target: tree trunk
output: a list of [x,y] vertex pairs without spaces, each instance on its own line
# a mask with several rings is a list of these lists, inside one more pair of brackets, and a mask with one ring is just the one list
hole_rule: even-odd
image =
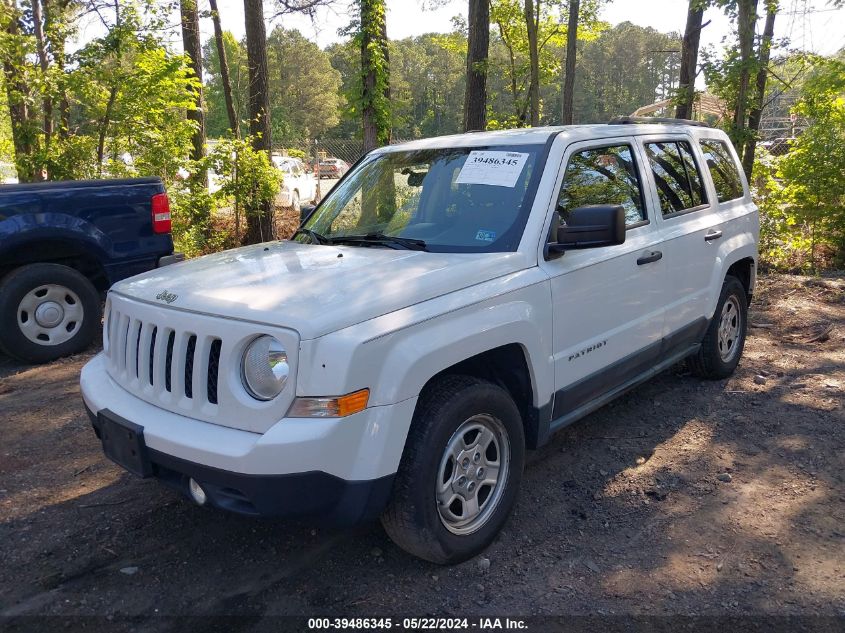
[[228,63],[224,44],[223,35],[217,3],[217,0],[209,0],[214,31],[215,40],[220,66],[221,79],[225,102],[231,130],[235,138],[240,138],[240,131],[239,120],[234,103]]
[[695,7],[701,6],[699,0],[690,0],[682,46],[677,103],[675,117],[682,119],[691,119],[693,115],[693,106],[695,90],[695,81],[699,47],[704,9]]
[[766,19],[759,50],[758,60],[759,64],[756,80],[754,99],[749,115],[748,128],[750,135],[746,142],[743,154],[742,164],[747,180],[751,182],[757,139],[757,135],[760,125],[767,80],[769,59],[777,9],[777,5],[768,5]]
[[465,131],[486,130],[486,86],[489,49],[489,23],[490,19],[489,0],[469,0],[468,11],[468,35],[466,85],[463,125]]
[[[266,40],[266,32],[263,14],[263,0],[244,0],[246,37],[249,77],[249,102],[250,130],[253,146],[256,150],[267,152],[269,158],[272,146],[271,135]],[[247,209],[247,224],[246,243],[257,243],[273,239],[275,233],[273,225],[273,210],[272,201],[268,201],[256,209]]]
[[105,146],[105,142],[109,126],[111,121],[111,117],[118,90],[117,85],[112,85],[110,91],[104,115],[100,123],[100,128],[98,138],[97,155],[98,177],[102,177]]
[[[33,31],[35,38],[37,58],[42,74],[45,79],[49,70],[49,62],[46,39],[44,34],[45,30],[45,15],[49,10],[46,6],[46,0],[32,0],[31,4],[33,21]],[[44,95],[42,99],[44,145],[45,153],[49,153],[53,132],[53,102],[48,90]],[[36,178],[40,177],[40,170],[36,170]],[[44,10],[42,13],[42,3],[44,3]]]
[[389,144],[391,133],[390,117],[389,60],[386,27],[386,0],[360,0],[361,40],[362,101],[363,149],[367,152],[381,145]]
[[[201,161],[206,155],[205,147],[206,143],[205,116],[205,110],[203,100],[202,77],[202,56],[199,23],[199,15],[196,0],[180,0],[181,27],[184,52],[190,59],[191,70],[199,82],[196,90],[194,107],[187,110],[187,118],[195,123],[195,128],[192,137],[192,147],[191,158],[195,161]],[[207,170],[203,169],[192,175],[192,180],[203,187],[208,187],[208,177]]]
[[747,123],[748,95],[750,80],[754,36],[755,32],[757,0],[738,0],[737,4],[738,16],[738,33],[740,56],[740,73],[737,96],[737,101],[735,105],[733,125],[734,141],[741,159],[744,145]]
[[[29,90],[20,72],[25,62],[22,54],[17,55],[18,47],[9,47],[10,53],[13,49],[17,54],[13,57],[4,57],[3,62],[4,80],[10,115],[17,176],[20,182],[31,182],[34,177],[31,158],[34,150],[34,131],[31,124],[31,115],[27,105]],[[19,13],[13,1],[4,0],[2,7],[5,21],[3,28],[7,36],[14,42],[19,36]]]
[[45,29],[48,43],[58,74],[62,79],[59,88],[59,123],[57,133],[60,138],[67,139],[69,135],[70,119],[70,104],[65,83],[65,71],[66,63],[65,54],[66,34],[63,28],[51,28],[51,20],[63,21],[67,19],[67,2],[61,0],[51,5],[45,5],[50,7],[50,15],[45,14]]
[[580,0],[570,0],[567,30],[567,38],[564,83],[562,94],[562,102],[561,123],[566,126],[574,123],[573,104],[577,47],[577,33],[580,5]]
[[[538,38],[538,15],[535,15],[535,9],[534,0],[524,0],[524,17],[527,30],[529,50],[529,79],[528,92],[529,122],[531,126],[535,127],[539,125],[539,61]],[[540,13],[538,5],[536,13]]]

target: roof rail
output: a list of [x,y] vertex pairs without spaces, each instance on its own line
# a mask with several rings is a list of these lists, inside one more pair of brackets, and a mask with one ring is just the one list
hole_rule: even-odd
[[675,124],[688,125],[702,127],[711,127],[704,122],[685,119],[664,117],[646,117],[624,116],[619,116],[609,121],[608,125],[639,124]]

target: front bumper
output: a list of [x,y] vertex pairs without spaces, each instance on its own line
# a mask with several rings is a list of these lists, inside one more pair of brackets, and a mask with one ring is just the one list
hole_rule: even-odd
[[[188,483],[191,478],[201,485],[206,494],[208,504],[221,509],[247,515],[275,517],[305,517],[334,525],[352,525],[374,520],[380,515],[387,503],[392,489],[393,475],[367,481],[347,481],[319,471],[278,475],[255,475],[227,471],[182,459],[147,448],[153,476],[190,499]],[[100,438],[100,424],[97,415],[85,406],[96,435]]]
[[153,476],[187,494],[188,479],[192,478],[204,486],[210,505],[243,514],[314,518],[324,522],[347,525],[376,518],[386,505],[415,404],[416,398],[391,406],[373,407],[347,418],[303,419],[287,418],[281,420],[265,433],[254,433],[201,421],[174,413],[145,402],[127,392],[108,375],[102,355],[98,355],[84,367],[81,378],[83,401],[99,436],[98,413],[108,412],[142,426]]

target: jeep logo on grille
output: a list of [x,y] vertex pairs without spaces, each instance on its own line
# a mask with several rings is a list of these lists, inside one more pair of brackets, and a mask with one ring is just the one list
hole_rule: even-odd
[[173,303],[178,297],[178,295],[171,293],[167,290],[163,290],[163,291],[156,295],[156,299],[159,300],[164,301],[168,304]]

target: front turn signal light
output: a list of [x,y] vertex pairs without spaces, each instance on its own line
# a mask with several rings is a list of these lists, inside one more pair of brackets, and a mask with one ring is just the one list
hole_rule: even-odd
[[369,396],[369,389],[363,389],[343,396],[326,398],[308,397],[299,397],[295,399],[286,417],[297,418],[324,417],[345,417],[361,411],[367,407]]

